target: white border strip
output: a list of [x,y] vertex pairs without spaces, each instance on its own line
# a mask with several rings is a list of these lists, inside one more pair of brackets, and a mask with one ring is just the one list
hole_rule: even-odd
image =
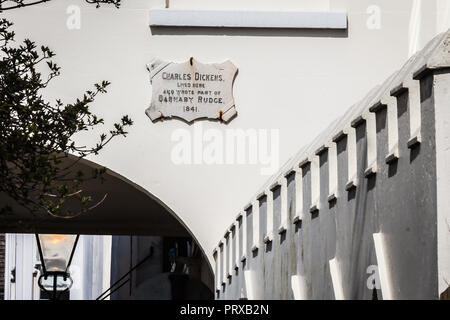
[[195,10],[173,9],[150,9],[150,26],[195,27],[218,27],[241,28],[291,28],[314,29],[347,29],[347,12],[312,12],[290,11],[258,11],[226,10]]
[[337,300],[345,300],[344,290],[341,276],[341,272],[340,268],[339,263],[336,258],[332,258],[334,259],[329,260],[329,264],[332,281],[335,298]]
[[391,284],[389,269],[388,262],[388,258],[386,255],[385,241],[382,233],[374,233],[373,236],[374,242],[379,275],[381,288],[383,297],[383,300],[393,300],[394,298],[392,289]]
[[246,295],[245,297],[249,300],[255,300],[255,289],[253,286],[254,282],[253,281],[253,275],[254,271],[246,270],[244,272],[244,281],[245,285]]
[[307,297],[305,285],[305,279],[303,275],[295,275],[291,276],[291,286],[293,294],[294,300],[307,300]]

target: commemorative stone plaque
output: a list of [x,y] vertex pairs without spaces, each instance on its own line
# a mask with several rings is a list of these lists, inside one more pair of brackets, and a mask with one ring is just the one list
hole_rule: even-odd
[[150,73],[150,79],[152,86],[152,98],[150,106],[146,111],[146,113],[152,121],[164,118],[170,118],[175,117],[183,119],[189,123],[197,119],[218,119],[227,123],[237,113],[235,107],[232,89],[237,69],[231,61],[226,61],[222,63],[206,64],[200,63],[191,57],[187,62],[181,63],[166,62],[162,60],[156,59],[150,62],[147,66]]

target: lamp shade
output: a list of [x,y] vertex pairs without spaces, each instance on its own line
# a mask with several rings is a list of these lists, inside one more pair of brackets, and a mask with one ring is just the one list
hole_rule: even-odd
[[69,265],[72,254],[72,252],[75,248],[75,243],[78,235],[50,234],[39,234],[38,236],[40,244],[42,251],[42,255],[43,263],[47,272],[66,272]]

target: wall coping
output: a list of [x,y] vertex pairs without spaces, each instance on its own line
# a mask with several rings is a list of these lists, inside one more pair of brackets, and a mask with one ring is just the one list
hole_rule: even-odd
[[347,13],[326,11],[318,12],[296,11],[274,11],[252,10],[204,10],[182,9],[163,9],[159,8],[150,10],[150,27],[217,27],[240,28],[279,28],[302,29],[347,29]]

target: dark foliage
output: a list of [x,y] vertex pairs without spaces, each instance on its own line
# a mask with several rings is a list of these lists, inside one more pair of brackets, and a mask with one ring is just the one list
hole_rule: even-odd
[[[90,147],[77,145],[73,138],[75,134],[92,129],[105,122],[90,111],[90,106],[98,94],[105,93],[109,82],[103,81],[74,102],[67,104],[58,99],[52,103],[45,100],[41,94],[49,82],[60,74],[60,67],[50,60],[55,54],[47,47],[43,46],[38,49],[35,43],[27,39],[20,43],[14,42],[14,32],[9,30],[13,24],[4,19],[0,19],[0,191],[5,193],[34,213],[44,212],[56,217],[73,217],[89,210],[99,204],[98,200],[94,201],[90,195],[83,192],[83,186],[88,180],[101,178],[105,172],[105,168],[93,170],[91,175],[73,169],[77,162],[89,155],[96,154],[115,137],[127,135],[126,128],[133,124],[129,116],[123,116],[120,122],[114,124],[109,132],[100,135],[96,144]],[[45,76],[39,70],[49,70]],[[0,209],[7,210],[0,203]],[[70,199],[70,206],[66,205]]]

